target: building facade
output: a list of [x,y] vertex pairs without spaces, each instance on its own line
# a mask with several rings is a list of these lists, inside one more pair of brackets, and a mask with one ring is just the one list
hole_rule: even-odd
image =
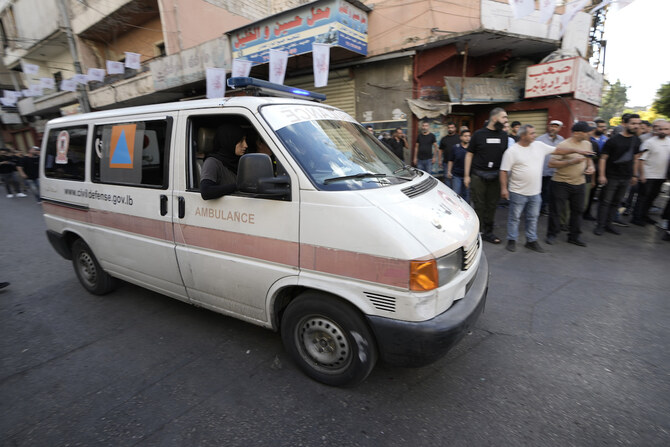
[[[230,68],[235,56],[254,60],[251,75],[268,80],[267,50],[274,48],[290,51],[285,84],[326,93],[327,101],[381,132],[400,127],[409,132],[411,142],[421,119],[428,119],[439,137],[447,120],[475,129],[482,126],[491,107],[506,107],[511,118],[543,127],[550,118],[567,122],[595,117],[598,100],[571,92],[526,98],[525,85],[528,68],[544,62],[589,55],[590,14],[581,11],[563,28],[564,1],[560,0],[549,21],[543,24],[538,10],[521,19],[514,19],[508,0],[462,0],[458,2],[325,0],[310,2],[295,0],[256,1],[197,0],[0,0],[4,65],[16,80],[3,85],[23,92],[44,78],[53,78],[55,87],[18,100],[15,109],[4,107],[3,120],[20,122],[11,128],[28,130],[37,144],[45,121],[63,114],[202,97],[206,91],[205,76],[207,67]],[[104,69],[107,61],[125,62],[126,52],[140,54],[141,67],[80,84],[77,92],[61,90],[60,82],[93,68]],[[313,86],[311,41],[331,44],[329,86],[317,90]],[[3,140],[12,143],[15,137],[3,125]],[[38,73],[26,74],[25,65],[38,65]]]

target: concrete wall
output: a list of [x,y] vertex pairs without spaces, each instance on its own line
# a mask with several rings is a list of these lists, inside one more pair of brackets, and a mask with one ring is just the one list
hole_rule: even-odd
[[[374,3],[374,9],[369,15],[368,55],[372,56],[395,51],[437,41],[446,37],[453,33],[459,33],[477,29],[481,26],[480,19],[480,12],[481,0],[462,0],[455,2],[434,2],[429,0],[406,2],[399,2],[395,0],[382,0]],[[373,2],[364,2],[370,4]]]
[[39,41],[44,39],[57,32],[61,23],[59,9],[56,0],[18,0],[13,3],[14,16],[18,37],[25,39],[32,39],[35,41],[22,44],[23,48],[28,49]]
[[255,0],[246,1],[232,0],[159,0],[159,4],[165,35],[166,52],[168,55],[177,53],[185,49],[191,48],[220,36],[231,30],[253,22],[267,16],[267,2]]
[[116,11],[123,6],[135,0],[87,0],[83,2],[79,0],[69,0],[70,15],[71,25],[74,33],[78,34],[84,31],[100,21],[105,17]]
[[84,68],[105,68],[106,60],[119,60],[125,57],[124,51],[139,53],[141,56],[141,62],[146,61],[158,56],[156,44],[163,42],[163,33],[160,17],[156,17],[144,23],[138,28],[134,28],[106,43],[97,42],[84,39],[80,39],[80,58]]
[[398,109],[408,117],[411,113],[406,101],[407,98],[412,98],[412,57],[407,57],[396,59],[358,66],[353,69],[356,80],[356,109],[358,121],[388,121],[393,120],[394,110]]

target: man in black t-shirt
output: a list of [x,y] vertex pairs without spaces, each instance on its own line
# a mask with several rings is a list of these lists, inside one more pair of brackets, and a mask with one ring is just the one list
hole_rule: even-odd
[[396,128],[392,136],[386,143],[392,151],[399,159],[404,161],[404,149],[408,149],[408,144],[407,139],[403,132],[402,128]]
[[451,151],[454,146],[460,144],[460,137],[456,131],[456,125],[452,122],[447,122],[447,135],[443,137],[440,141],[439,148],[441,152],[441,163],[442,161],[445,176],[444,180],[447,185],[451,185],[446,175],[447,171],[447,166],[450,156]]
[[435,158],[437,149],[438,149],[435,135],[430,130],[430,125],[427,121],[421,122],[421,132],[417,137],[412,160],[414,165],[425,172],[432,173],[432,163],[436,161]]
[[500,197],[500,183],[498,177],[501,160],[504,152],[507,148],[509,139],[507,134],[503,129],[508,120],[506,111],[501,108],[494,108],[490,113],[490,117],[487,126],[474,132],[465,158],[465,175],[464,180],[465,186],[471,188],[471,195],[475,210],[480,220],[480,229],[484,240],[492,243],[499,244],[501,240],[493,233],[493,228],[496,208]]
[[617,209],[626,191],[628,184],[635,185],[638,179],[632,175],[635,157],[639,152],[641,141],[636,135],[641,121],[639,114],[627,114],[623,119],[622,124],[623,128],[621,132],[606,141],[603,147],[599,161],[598,183],[603,185],[598,209],[597,224],[593,234],[601,235],[606,231],[617,235],[621,232],[611,225],[616,216]]
[[39,159],[40,151],[39,147],[35,146],[29,151],[28,155],[21,159],[21,166],[22,170],[20,173],[23,178],[25,183],[35,197],[38,202],[41,202],[39,186]]
[[4,148],[0,148],[0,177],[6,188],[8,198],[19,197],[24,197],[26,196],[22,193],[16,180],[17,164],[17,159],[12,155],[8,149]]
[[518,121],[513,121],[510,125],[509,133],[509,137],[513,139],[516,142],[520,141],[519,140],[518,132],[522,124]]

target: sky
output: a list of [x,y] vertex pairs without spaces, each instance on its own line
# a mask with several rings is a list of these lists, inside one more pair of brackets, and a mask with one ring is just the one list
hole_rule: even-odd
[[668,47],[668,39],[670,24],[670,0],[634,0],[632,4],[621,9],[615,4],[611,5],[606,17],[604,37],[607,41],[605,67],[605,76],[611,83],[619,79],[628,87],[628,106],[650,106],[662,84],[670,82],[670,51]]

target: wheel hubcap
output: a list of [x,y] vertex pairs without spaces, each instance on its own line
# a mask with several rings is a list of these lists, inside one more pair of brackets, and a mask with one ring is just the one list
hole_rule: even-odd
[[97,272],[92,258],[86,253],[80,253],[79,258],[79,270],[84,281],[90,285],[94,287],[97,277]]
[[351,347],[342,329],[332,321],[322,317],[311,316],[303,319],[298,326],[296,333],[303,358],[311,363],[320,370],[331,373],[336,372],[346,367],[351,360]]

